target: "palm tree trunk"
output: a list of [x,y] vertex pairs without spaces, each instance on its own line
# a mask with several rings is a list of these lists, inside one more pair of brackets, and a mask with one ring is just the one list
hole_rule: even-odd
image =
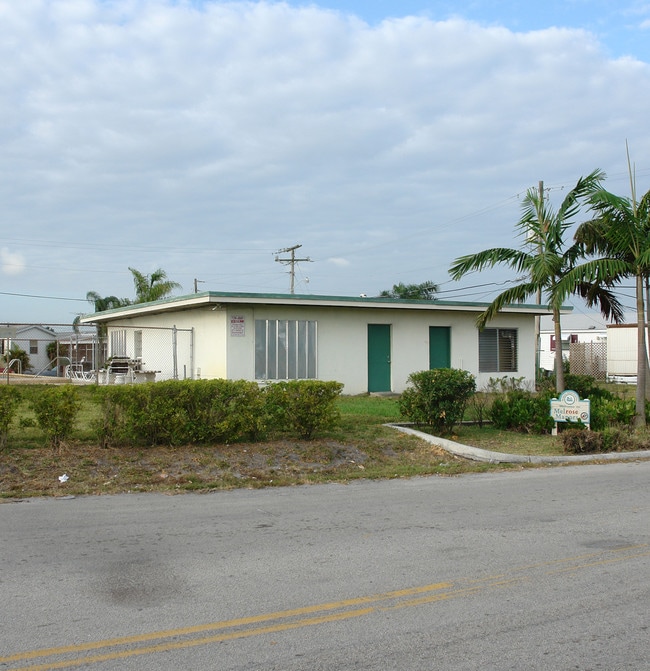
[[564,392],[565,385],[563,361],[563,355],[560,311],[554,308],[553,315],[555,342],[555,364],[556,386],[556,390],[559,395],[563,390]]
[[645,406],[646,370],[647,369],[646,358],[645,330],[646,328],[645,320],[644,297],[644,279],[642,273],[637,273],[636,280],[637,333],[637,382],[636,397],[635,420],[635,426],[640,427],[646,427]]

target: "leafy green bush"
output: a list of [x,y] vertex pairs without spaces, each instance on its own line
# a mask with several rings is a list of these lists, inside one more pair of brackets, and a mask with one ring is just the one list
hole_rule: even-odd
[[247,438],[255,438],[263,432],[265,425],[263,400],[257,384],[253,382],[217,379],[213,380],[172,380],[149,384],[102,387],[97,390],[102,408],[102,414],[97,427],[100,439],[105,444],[143,444],[147,445],[168,444],[173,445],[212,442],[234,442]]
[[462,421],[467,402],[476,390],[475,378],[467,371],[449,368],[429,370],[412,373],[408,379],[409,386],[402,394],[399,402],[401,415],[418,425],[426,425],[434,431],[449,435],[455,425]]
[[489,411],[490,418],[495,428],[506,430],[514,430],[519,432],[541,434],[550,432],[554,426],[554,422],[550,415],[550,392],[536,394],[521,390],[513,390],[495,398]]
[[592,400],[590,404],[591,416],[591,428],[594,430],[604,430],[609,427],[631,427],[635,414],[635,399],[621,399],[609,394],[608,397],[597,397]]
[[316,433],[333,427],[340,420],[340,413],[335,401],[343,389],[343,384],[333,381],[303,380],[293,380],[274,383],[264,389],[266,415],[269,419],[271,427],[275,429],[285,429],[296,433],[300,438],[309,440],[313,438]]
[[609,391],[599,386],[595,378],[591,376],[585,375],[567,374],[565,377],[565,388],[575,391],[579,395],[581,399],[589,399],[592,401],[595,399],[609,399],[614,398],[613,394]]
[[51,387],[45,388],[33,396],[31,403],[39,427],[46,435],[52,447],[56,448],[60,447],[61,443],[71,435],[74,429],[74,423],[81,406],[75,387],[67,386]]
[[0,450],[6,447],[10,427],[16,413],[16,409],[21,399],[20,393],[15,387],[4,385],[0,387]]

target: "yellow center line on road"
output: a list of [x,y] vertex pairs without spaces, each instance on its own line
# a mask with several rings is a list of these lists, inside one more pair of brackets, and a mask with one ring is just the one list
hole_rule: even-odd
[[0,664],[49,656],[82,652],[110,647],[129,645],[167,638],[200,634],[205,632],[245,626],[269,621],[299,617],[315,613],[340,609],[388,600],[397,599],[453,587],[452,583],[445,582],[410,588],[305,607],[200,625],[130,636],[109,639],[88,643],[37,650],[0,657]]
[[[645,544],[547,561],[521,568],[513,568],[507,573],[488,576],[480,579],[460,579],[455,582],[442,582],[383,593],[206,624],[72,645],[23,652],[0,658],[0,664],[8,671],[48,671],[194,647],[214,643],[286,631],[361,617],[374,613],[391,611],[475,595],[484,590],[504,588],[535,579],[540,573],[551,575],[649,556],[650,552],[637,552],[649,545]],[[7,666],[11,662],[25,662],[39,658],[57,658],[42,663],[18,668]],[[94,655],[80,656],[95,650],[105,652]],[[213,635],[201,636],[213,631]],[[267,622],[267,626],[256,626]],[[553,566],[562,568],[550,570]],[[177,639],[165,641],[161,639]],[[162,642],[151,645],[155,641]]]

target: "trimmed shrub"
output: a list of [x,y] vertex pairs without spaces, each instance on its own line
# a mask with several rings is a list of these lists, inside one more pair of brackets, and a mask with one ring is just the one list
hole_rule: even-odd
[[335,403],[343,388],[343,384],[333,381],[303,380],[291,380],[271,384],[264,389],[266,414],[273,429],[294,432],[302,439],[310,440],[319,432],[335,427],[340,418],[340,413]]
[[102,410],[102,416],[97,427],[100,440],[106,445],[113,444],[176,445],[192,443],[221,442],[234,442],[259,436],[265,429],[264,405],[258,385],[253,382],[217,379],[213,380],[174,380],[138,385],[121,385],[98,388]]
[[418,425],[427,425],[431,430],[444,434],[451,433],[455,425],[462,421],[467,402],[476,390],[475,377],[468,372],[458,369],[444,369],[440,368],[412,373],[407,380],[410,385],[402,394],[399,401],[400,412],[404,417]]
[[57,448],[71,435],[74,429],[74,423],[81,405],[76,389],[67,385],[65,386],[44,388],[34,395],[31,402],[32,408],[36,416],[37,424],[47,437],[51,446]]
[[6,448],[10,426],[14,419],[16,413],[16,409],[21,399],[21,394],[15,387],[4,385],[0,387],[0,450]]
[[642,436],[634,434],[630,429],[624,428],[613,427],[602,430],[603,441],[602,452],[612,452],[631,451],[639,449],[647,449],[647,445],[644,446],[644,440]]
[[604,445],[603,434],[599,432],[582,429],[571,428],[561,432],[561,436],[564,452],[571,454],[585,454],[598,453],[603,451]]

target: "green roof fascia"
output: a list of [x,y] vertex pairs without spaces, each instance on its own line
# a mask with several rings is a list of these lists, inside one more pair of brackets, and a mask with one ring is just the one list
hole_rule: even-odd
[[[290,301],[298,303],[307,301],[348,303],[352,305],[362,304],[391,305],[434,305],[443,307],[470,308],[488,308],[490,302],[474,302],[452,301],[433,299],[406,299],[387,297],[338,296],[307,294],[267,293],[245,292],[234,292],[204,291],[181,296],[171,297],[152,302],[136,303],[100,312],[83,315],[81,321],[90,321],[98,315],[104,316],[125,314],[135,309],[157,306],[169,305],[195,299],[210,298],[259,300]],[[510,304],[504,307],[525,310],[536,310],[551,311],[548,305],[528,304]],[[562,311],[569,312],[573,310],[573,306],[562,306]]]

